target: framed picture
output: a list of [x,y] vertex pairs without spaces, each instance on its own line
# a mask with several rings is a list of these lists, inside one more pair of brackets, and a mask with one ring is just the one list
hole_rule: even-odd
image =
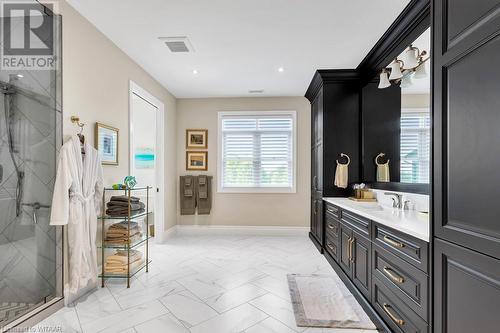
[[208,130],[206,129],[187,129],[186,132],[186,148],[189,149],[207,149]]
[[203,152],[193,151],[186,151],[186,170],[190,170],[207,171],[208,167],[208,152],[204,151]]
[[97,149],[103,165],[118,165],[118,149],[119,129],[106,125],[100,123],[96,123],[95,128],[95,144]]

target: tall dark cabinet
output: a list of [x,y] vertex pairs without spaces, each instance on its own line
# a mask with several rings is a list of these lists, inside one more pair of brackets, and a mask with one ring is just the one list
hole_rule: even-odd
[[305,95],[311,103],[311,216],[311,238],[320,249],[324,244],[323,215],[323,196],[349,196],[350,188],[344,189],[334,186],[335,169],[337,158],[342,163],[346,162],[345,158],[341,157],[341,153],[347,154],[350,158],[349,173],[349,183],[360,182],[359,142],[360,100],[359,75],[355,70],[317,70]]
[[452,333],[499,331],[500,317],[495,314],[500,307],[500,206],[497,201],[500,196],[500,80],[500,67],[494,65],[500,58],[500,2],[496,0],[435,0],[433,4],[433,113],[434,126],[433,197],[434,243],[434,331]]

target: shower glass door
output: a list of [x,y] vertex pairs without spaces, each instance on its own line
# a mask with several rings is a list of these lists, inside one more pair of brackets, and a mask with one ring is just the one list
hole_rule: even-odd
[[[31,7],[10,8],[2,7],[2,68],[0,68],[0,329],[20,321],[56,300],[62,296],[62,229],[49,225],[50,211],[56,168],[56,157],[62,141],[61,116],[61,94],[60,45],[61,19],[49,10],[36,2],[31,3],[23,2]],[[16,48],[43,46],[45,41],[51,38],[55,55],[56,65],[49,68],[35,67],[31,64],[4,66],[4,57],[17,54]],[[44,33],[43,29],[33,32],[45,20],[50,17],[47,21],[53,26]],[[6,43],[10,43],[11,49],[6,49]],[[32,39],[27,45],[26,38]],[[26,29],[30,29],[30,33],[26,35]],[[0,6],[5,6],[2,0]],[[52,38],[47,32],[52,32]],[[39,62],[36,66],[44,65]]]

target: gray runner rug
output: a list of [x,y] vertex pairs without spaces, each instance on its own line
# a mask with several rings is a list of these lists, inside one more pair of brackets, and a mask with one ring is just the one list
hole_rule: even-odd
[[287,276],[297,326],[302,327],[354,328],[361,329],[376,329],[376,327],[340,279],[339,277],[332,275],[311,275],[289,274]]

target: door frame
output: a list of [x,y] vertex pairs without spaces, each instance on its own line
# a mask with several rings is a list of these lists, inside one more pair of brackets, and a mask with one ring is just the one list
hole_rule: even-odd
[[134,135],[132,100],[135,94],[157,108],[158,111],[156,119],[156,159],[155,168],[156,174],[155,176],[157,189],[152,189],[157,191],[155,194],[155,211],[154,215],[155,239],[159,242],[164,242],[165,222],[165,214],[164,209],[165,205],[164,190],[165,186],[164,173],[164,139],[165,135],[164,131],[165,125],[165,111],[164,103],[133,81],[129,79],[129,174],[132,174],[133,170],[134,160],[133,147],[132,147]]

